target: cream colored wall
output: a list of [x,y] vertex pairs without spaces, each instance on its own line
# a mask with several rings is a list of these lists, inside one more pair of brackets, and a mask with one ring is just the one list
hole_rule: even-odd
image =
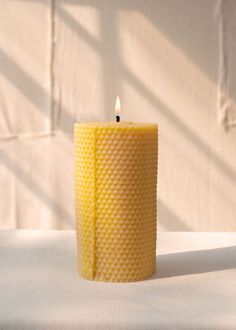
[[159,122],[158,221],[160,230],[192,230],[201,231],[236,230],[236,137],[235,118],[236,78],[235,71],[236,49],[235,45],[236,3],[232,0],[187,1],[99,0],[2,0],[0,7],[0,228],[74,228],[73,155],[73,121],[101,121],[114,119],[113,112],[116,94],[121,96],[123,120]]

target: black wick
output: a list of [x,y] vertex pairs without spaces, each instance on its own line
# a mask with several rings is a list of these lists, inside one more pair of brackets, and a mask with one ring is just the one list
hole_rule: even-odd
[[116,118],[116,122],[120,122],[120,116],[117,115]]

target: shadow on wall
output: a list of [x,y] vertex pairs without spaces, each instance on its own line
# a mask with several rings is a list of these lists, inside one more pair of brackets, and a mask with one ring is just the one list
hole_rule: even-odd
[[[150,1],[146,4],[138,0],[130,1],[118,0],[114,2],[106,1],[84,0],[77,2],[74,0],[52,0],[56,4],[51,7],[56,11],[53,15],[58,15],[64,22],[78,37],[82,39],[95,50],[100,54],[103,62],[103,71],[104,93],[106,113],[106,119],[112,119],[111,109],[114,107],[115,96],[119,94],[122,98],[122,88],[121,84],[122,78],[127,78],[125,72],[127,68],[122,68],[122,63],[119,44],[117,26],[118,24],[117,15],[119,11],[123,11],[138,12],[150,22],[157,30],[161,30],[173,43],[185,53],[215,82],[217,78],[217,71],[212,69],[212,58],[205,56],[206,49],[209,49],[209,36],[204,32],[211,29],[205,25],[213,23],[208,18],[212,16],[212,9],[216,4],[216,0],[211,0],[206,3],[202,0],[195,3],[184,0],[176,2],[172,0],[162,1]],[[92,7],[100,12],[101,40],[94,38],[62,5]],[[194,37],[194,42],[190,45],[194,47],[186,47],[186,42],[187,28],[191,26]],[[63,128],[67,131],[72,129],[70,118]],[[197,22],[202,21],[201,25],[192,23],[193,17]],[[41,3],[48,5],[44,0],[32,0]],[[191,23],[186,13],[194,13],[191,17]],[[186,9],[183,11],[179,10],[180,7]],[[178,24],[178,22],[185,22],[185,24]],[[17,0],[26,2],[30,0]],[[217,36],[217,30],[213,38]],[[194,51],[196,46],[198,51]],[[202,9],[204,5],[204,12]]]
[[[4,75],[5,78],[18,89],[20,90],[23,95],[29,99],[31,103],[35,105],[38,111],[42,111],[41,104],[42,100],[45,100],[47,104],[51,96],[38,83],[8,54],[2,49],[0,49],[0,64],[1,62],[0,70],[0,74]],[[61,113],[63,112],[64,125],[61,129],[66,133],[73,133],[73,125],[75,121],[75,116],[71,116],[66,108],[62,104],[55,100],[54,107],[56,112],[54,120],[50,118],[51,122],[51,128],[52,132],[58,129],[60,121]],[[98,118],[87,118],[85,113],[83,117],[84,121],[98,120]],[[72,135],[68,134],[64,136],[66,136],[72,140]],[[42,113],[45,114],[45,112]]]
[[[178,115],[176,110],[167,105],[149,88],[136,76],[122,60],[119,50],[117,23],[117,10],[138,11],[154,25],[156,29],[160,29],[163,33],[201,67],[212,81],[216,81],[216,72],[209,68],[213,67],[206,59],[204,53],[209,46],[207,36],[204,32],[206,28],[204,24],[200,26],[196,24],[191,25],[199,28],[194,30],[195,40],[195,47],[200,48],[202,52],[194,52],[194,47],[187,49],[181,37],[186,31],[182,31],[183,25],[171,24],[175,21],[186,19],[186,27],[190,26],[190,22],[182,12],[178,10],[180,3],[187,11],[196,12],[195,19],[201,21],[203,14],[209,16],[216,1],[212,0],[206,3],[202,1],[193,3],[185,0],[179,2],[169,1],[150,1],[144,6],[142,2],[136,0],[132,1],[118,0],[114,2],[106,0],[102,2],[93,0],[82,0],[78,2],[71,0],[64,0],[58,1],[52,0],[56,5],[57,14],[76,35],[83,40],[100,55],[103,65],[103,84],[106,118],[110,119],[115,97],[118,93],[122,98],[122,80],[127,81],[144,99],[161,113],[176,129],[208,158],[212,160],[219,169],[231,180],[236,181],[236,171],[216,153],[212,150],[203,138],[189,127]],[[3,64],[0,69],[1,73],[27,97],[40,109],[40,98],[50,98],[40,86],[7,54],[0,49],[0,60]],[[100,10],[101,40],[95,38],[73,17],[62,7],[63,3],[78,6],[91,6]],[[158,203],[160,221],[168,230],[192,230],[160,199]],[[20,171],[15,165],[11,164],[8,168],[23,181],[27,187],[33,190],[42,202],[49,206],[56,203],[43,193],[40,187],[29,181]],[[60,127],[66,132],[72,132],[75,119],[62,105],[55,101],[54,107],[56,112],[57,126],[62,112],[65,120]],[[42,0],[33,0],[38,2],[47,3]],[[10,161],[3,157],[3,162]],[[206,48],[202,47],[202,43],[206,44]],[[201,11],[204,4],[205,11]],[[59,208],[58,211],[65,212]],[[206,24],[210,23],[205,19]],[[68,215],[64,217],[68,219]]]
[[0,162],[17,177],[17,179],[21,181],[27,189],[34,193],[38,198],[44,205],[55,213],[59,217],[57,218],[62,220],[70,228],[74,228],[74,218],[73,214],[69,214],[67,210],[63,207],[61,203],[57,201],[54,197],[50,196],[32,177],[28,175],[22,167],[13,160],[2,150],[0,150]]
[[191,228],[179,217],[174,213],[172,209],[170,209],[158,196],[157,201],[157,226],[161,225],[165,230],[170,231],[191,231]]

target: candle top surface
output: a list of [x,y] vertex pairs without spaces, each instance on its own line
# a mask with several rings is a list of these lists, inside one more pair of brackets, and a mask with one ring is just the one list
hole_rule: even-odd
[[115,122],[77,122],[74,124],[76,127],[85,128],[118,128],[116,129],[123,128],[155,128],[155,130],[158,126],[157,124],[153,123],[132,122],[128,121],[123,121],[117,122],[113,121]]

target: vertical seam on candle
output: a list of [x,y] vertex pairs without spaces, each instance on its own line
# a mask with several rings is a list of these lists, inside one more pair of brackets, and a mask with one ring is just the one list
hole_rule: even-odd
[[93,272],[92,276],[94,280],[95,279],[96,273],[96,140],[97,130],[95,127],[94,134],[94,211],[93,228],[94,228],[93,233],[94,237],[93,235]]
[[[155,234],[155,254],[157,254],[157,242],[158,236],[157,238],[158,222],[158,190],[157,192],[158,186],[158,175],[159,171],[158,167],[159,163],[158,164],[159,156],[159,128],[157,125],[156,132],[156,184],[155,205],[155,215],[156,219]],[[157,266],[156,263],[155,261],[155,263],[155,271]]]

